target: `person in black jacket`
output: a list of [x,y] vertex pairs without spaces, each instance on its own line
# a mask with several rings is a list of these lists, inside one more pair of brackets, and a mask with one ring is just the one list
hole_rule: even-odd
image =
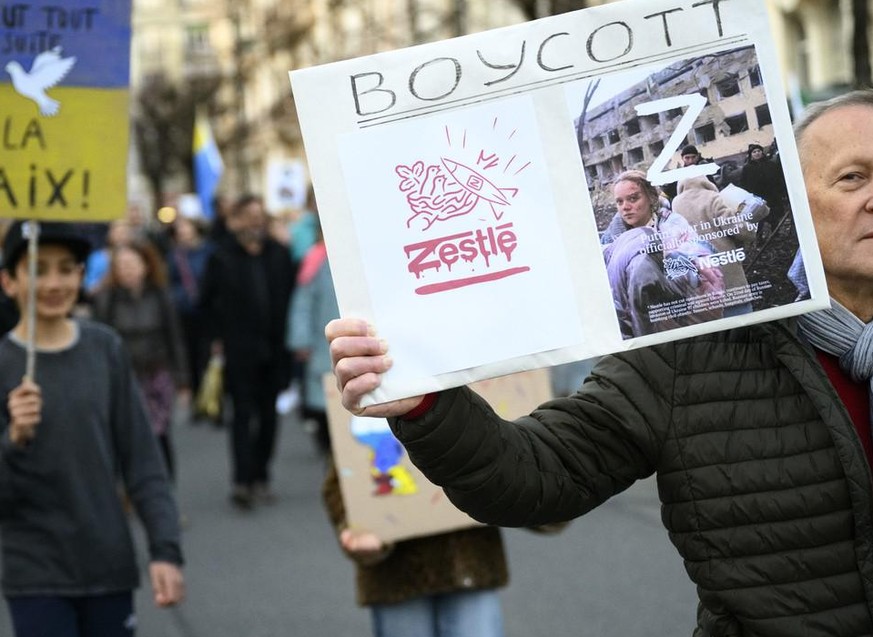
[[[751,325],[603,357],[576,394],[540,405],[531,415],[505,421],[468,388],[458,388],[362,407],[360,399],[380,385],[381,375],[391,367],[391,352],[368,323],[351,317],[333,321],[325,328],[344,407],[359,416],[385,417],[412,460],[457,506],[481,522],[503,526],[538,524],[581,516],[642,477],[657,475],[663,522],[699,594],[696,636],[830,637],[837,635],[873,635],[873,442],[870,411],[873,380],[873,148],[873,90],[856,91],[810,107],[795,127],[803,175],[830,298],[830,307],[787,320]],[[428,335],[445,348],[446,335]]]
[[225,363],[225,385],[233,403],[233,413],[230,431],[233,471],[231,501],[240,508],[249,509],[257,501],[269,502],[275,498],[270,488],[269,466],[275,445],[277,418],[275,404],[278,393],[288,380],[289,356],[284,347],[287,309],[294,282],[294,269],[287,249],[267,236],[267,218],[262,200],[254,195],[244,195],[235,204],[227,218],[229,236],[218,242],[207,263],[201,289],[201,304],[213,341],[213,353],[223,352]]

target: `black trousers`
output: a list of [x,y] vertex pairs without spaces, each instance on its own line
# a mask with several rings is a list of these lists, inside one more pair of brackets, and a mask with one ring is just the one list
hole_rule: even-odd
[[228,360],[224,371],[233,407],[230,435],[233,481],[236,485],[248,485],[261,482],[266,483],[270,481],[269,467],[274,451],[277,434],[277,422],[276,401],[280,387],[281,366],[279,361],[243,362],[236,364]]
[[203,319],[199,313],[180,314],[180,321],[189,371],[192,396],[196,396],[200,386],[202,378],[210,357],[210,341],[205,331]]

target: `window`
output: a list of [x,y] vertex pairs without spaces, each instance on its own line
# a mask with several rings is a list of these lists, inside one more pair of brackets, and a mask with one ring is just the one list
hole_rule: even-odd
[[683,113],[683,108],[674,108],[676,109],[671,109],[666,112],[667,117],[670,119],[674,119],[681,116]]
[[657,157],[663,150],[665,144],[661,141],[657,141],[649,145],[650,152],[653,157]]
[[771,114],[770,116],[769,108],[767,104],[762,104],[762,105],[755,107],[755,112],[759,129],[763,127],[772,123]]
[[618,174],[624,171],[623,159],[621,155],[618,155],[611,158],[610,162],[612,174]]
[[640,133],[641,129],[640,126],[640,122],[638,118],[634,118],[625,123],[625,130],[628,136],[632,136]]
[[652,115],[647,115],[639,117],[639,126],[642,131],[649,131],[656,128],[660,125],[660,121],[657,113]]
[[643,150],[641,146],[628,150],[628,165],[631,165],[642,162],[644,158]]
[[615,144],[620,142],[620,136],[618,130],[612,129],[607,132],[606,137],[608,144]]
[[598,172],[596,166],[586,166],[585,169],[587,179],[589,187],[598,181]]
[[593,150],[602,150],[604,147],[604,142],[602,137],[598,136],[593,138],[590,143],[590,148]]
[[727,98],[739,94],[740,90],[738,78],[733,76],[715,83],[720,98]]
[[696,144],[701,144],[715,140],[715,128],[712,122],[693,129],[694,131]]
[[209,33],[208,26],[204,24],[189,25],[186,30],[187,47],[189,51],[204,51],[209,49]]
[[729,135],[735,135],[749,129],[747,117],[745,113],[742,113],[737,115],[731,116],[725,118],[725,123],[728,127],[729,131]]
[[756,87],[762,85],[762,80],[759,66],[756,66],[749,70],[749,76],[750,82],[752,87]]

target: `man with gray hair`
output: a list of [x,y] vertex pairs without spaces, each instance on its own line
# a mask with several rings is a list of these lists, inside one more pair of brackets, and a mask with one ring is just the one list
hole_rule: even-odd
[[571,519],[587,512],[639,479],[656,474],[664,524],[699,592],[696,636],[823,637],[873,635],[873,482],[871,478],[870,391],[873,366],[873,143],[873,91],[858,91],[810,108],[796,130],[802,166],[833,308],[794,319],[755,325],[604,357],[576,394],[546,403],[527,416],[507,422],[467,387],[360,408],[361,397],[376,387],[391,363],[386,346],[365,322],[351,318],[331,322],[326,329],[345,407],[359,415],[387,417],[415,464],[461,508],[482,522],[508,526],[529,526]]

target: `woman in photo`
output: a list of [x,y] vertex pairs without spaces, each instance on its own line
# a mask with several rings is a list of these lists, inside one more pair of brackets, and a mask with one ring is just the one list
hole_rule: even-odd
[[615,307],[623,338],[631,338],[710,320],[721,317],[721,309],[711,309],[711,303],[697,310],[689,300],[694,297],[711,297],[721,294],[724,288],[720,272],[701,261],[701,257],[712,253],[712,247],[698,239],[696,230],[681,216],[672,214],[668,202],[648,180],[642,171],[631,170],[621,173],[613,184],[613,194],[617,211],[603,235],[604,255]]

